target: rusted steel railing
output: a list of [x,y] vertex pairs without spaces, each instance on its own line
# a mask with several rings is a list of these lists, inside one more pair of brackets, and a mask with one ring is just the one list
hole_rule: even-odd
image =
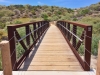
[[[29,23],[18,25],[8,26],[8,37],[10,45],[10,54],[11,58],[12,68],[14,70],[18,70],[28,55],[34,46],[43,34],[48,28],[49,26],[49,22],[47,21],[41,21],[37,22]],[[19,50],[20,52],[18,53],[17,52],[18,50],[16,48],[17,44],[20,45],[18,48]],[[20,57],[17,55],[21,53],[22,53],[24,54],[20,55]],[[20,48],[24,50],[22,51],[20,51],[20,49],[19,48],[22,47]],[[18,60],[17,58],[18,56]]]
[[[90,66],[91,52],[91,47],[92,33],[92,26],[87,25],[83,24],[75,23],[76,22],[62,21],[57,21],[57,26],[60,30],[64,36],[69,45],[73,51],[73,52],[79,61],[85,71],[89,71],[90,70]],[[84,55],[84,59],[83,57]]]

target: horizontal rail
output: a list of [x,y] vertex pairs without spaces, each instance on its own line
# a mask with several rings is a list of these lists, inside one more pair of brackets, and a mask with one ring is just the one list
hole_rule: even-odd
[[91,25],[78,23],[70,21],[62,21],[64,22],[72,24],[80,27],[85,28],[88,26],[92,26]]
[[8,26],[13,26],[13,28],[18,28],[23,27],[28,25],[33,24],[40,22],[45,22],[43,21],[36,21],[38,22],[34,22],[22,24],[10,25]]

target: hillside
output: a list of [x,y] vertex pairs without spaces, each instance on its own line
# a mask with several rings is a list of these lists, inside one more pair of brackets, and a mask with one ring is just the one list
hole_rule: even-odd
[[100,17],[100,2],[96,4],[93,4],[89,6],[82,8],[73,10],[75,11],[75,15],[74,13],[75,16],[74,17],[78,19],[81,19],[86,16],[96,17]]
[[37,5],[39,6],[24,5],[11,5],[9,6],[0,6],[0,39],[7,39],[6,37],[7,35],[5,29],[6,31],[6,25],[10,25],[19,24],[27,22],[32,22],[42,20],[47,20],[51,21],[58,20],[71,20],[71,18],[73,15],[73,10],[71,9],[58,7],[56,6],[49,6],[43,5],[45,6],[41,6]]
[[[37,19],[38,17],[40,21],[41,20],[48,20],[53,21],[51,20],[65,19],[70,19],[70,17],[71,15],[72,17],[72,14],[73,10],[71,9],[64,8],[53,6],[49,6],[43,5],[45,6],[41,6],[37,5],[39,6],[24,5],[12,5],[8,6],[0,6],[0,21],[3,22],[8,22],[6,21],[10,22],[8,21],[12,22],[14,20],[12,19],[25,18],[31,18],[33,21]],[[68,17],[64,15],[68,15],[69,17]],[[4,28],[2,27],[0,27],[0,28]]]

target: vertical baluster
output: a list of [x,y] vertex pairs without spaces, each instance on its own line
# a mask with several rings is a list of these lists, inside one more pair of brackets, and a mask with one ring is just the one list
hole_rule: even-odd
[[[66,28],[66,22],[64,22],[64,27]],[[66,30],[65,28],[64,31],[66,37]]]
[[61,31],[61,26],[59,21],[59,28]]
[[44,29],[45,27],[44,32],[46,29],[46,21],[44,21],[45,26]]
[[43,24],[42,26],[42,20],[41,22],[41,34],[42,36],[43,27],[42,29]]
[[61,27],[62,23],[60,21],[61,26],[60,24],[60,29],[62,32],[62,25]]
[[[73,47],[76,47],[76,37],[73,35],[72,40]],[[77,26],[75,25],[73,25],[73,34],[74,34],[77,35]]]
[[[68,39],[68,31],[67,29],[66,32],[66,36]],[[66,28],[68,29],[68,23],[66,21]]]
[[[26,37],[26,41],[27,45],[30,45],[30,35]],[[30,32],[29,25],[28,25],[24,28],[26,28],[26,34],[27,36]]]
[[[40,37],[41,35],[41,27],[40,29]],[[41,20],[39,24],[40,24],[40,28],[41,26]]]
[[[40,29],[37,30],[38,40],[39,38],[39,33]],[[40,24],[39,26],[39,22],[37,22],[37,28],[39,28]]]
[[47,21],[45,21],[45,31],[47,27]]
[[60,25],[61,23],[60,28],[62,32],[62,25],[61,27],[62,23],[62,22],[60,22]]
[[68,32],[68,38],[70,41],[70,31],[69,33],[70,29],[70,23],[68,23],[67,27],[69,31]]
[[56,24],[59,29],[59,22],[56,23]]
[[[34,37],[35,41],[34,39],[35,43],[37,38],[36,35],[36,31],[34,31]],[[36,23],[34,23],[33,26],[33,30],[36,30]]]
[[[11,58],[12,68],[15,72],[17,69],[16,61],[17,63],[16,58],[16,57],[15,44],[16,46],[15,42],[14,33],[14,28],[11,26],[6,27],[8,28],[8,40],[11,40],[9,41],[10,45],[10,56],[12,56]],[[14,55],[12,55],[12,54],[13,54]]]
[[43,32],[44,34],[45,25],[44,25],[44,20],[43,23],[44,27],[43,25]]
[[40,37],[40,22],[38,22],[39,34],[39,39]]
[[85,30],[86,30],[85,39],[85,56],[84,61],[85,59],[85,71],[89,71],[90,70],[90,66],[91,54],[90,55],[91,51],[91,45],[92,41],[91,43],[92,37],[92,26],[87,26]]
[[62,20],[62,31],[64,34],[64,28],[63,27],[64,25]]
[[[78,41],[78,42],[75,49],[78,51],[79,47],[80,47],[82,42],[80,41]],[[86,31],[83,31],[80,39],[83,40],[84,38],[84,32]]]

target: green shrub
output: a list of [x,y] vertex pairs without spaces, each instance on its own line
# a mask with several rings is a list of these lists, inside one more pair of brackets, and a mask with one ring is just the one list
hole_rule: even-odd
[[0,41],[3,40],[7,40],[7,35],[6,30],[2,29],[0,29]]
[[0,17],[5,17],[3,16],[10,17],[14,15],[14,12],[8,9],[4,9],[0,10]]
[[22,24],[22,22],[18,20],[17,20],[13,23],[16,24]]
[[0,22],[0,29],[4,29],[6,25],[5,23]]
[[78,21],[78,19],[77,18],[73,18],[73,21]]
[[50,20],[48,19],[48,15],[46,14],[42,14],[41,17],[46,21]]
[[94,34],[92,38],[92,54],[96,56],[98,55],[98,46],[100,38],[100,34],[99,36]]

